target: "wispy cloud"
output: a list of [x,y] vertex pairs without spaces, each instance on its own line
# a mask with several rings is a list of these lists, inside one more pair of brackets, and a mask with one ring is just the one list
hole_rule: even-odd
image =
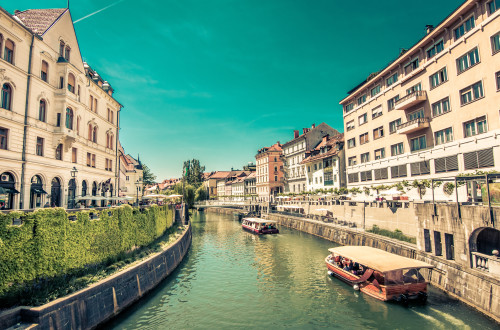
[[81,18],[73,22],[75,24],[83,20],[99,13],[122,2],[126,0],[119,0],[107,6],[96,11]]

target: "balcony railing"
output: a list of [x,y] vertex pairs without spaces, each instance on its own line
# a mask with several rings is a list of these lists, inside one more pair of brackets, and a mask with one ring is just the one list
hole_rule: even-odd
[[397,133],[400,134],[407,134],[415,132],[422,129],[428,128],[429,126],[430,119],[426,117],[424,118],[419,118],[403,123],[402,124],[397,126]]
[[497,256],[483,254],[478,252],[471,252],[472,262],[472,268],[480,270],[500,277],[500,258],[495,257]]
[[427,100],[427,96],[426,91],[416,91],[414,92],[409,94],[401,98],[395,102],[395,108],[398,110],[405,110],[413,106],[426,100]]

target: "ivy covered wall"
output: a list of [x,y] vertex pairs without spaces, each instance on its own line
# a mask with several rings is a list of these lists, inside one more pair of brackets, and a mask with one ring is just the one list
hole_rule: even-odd
[[13,283],[19,283],[42,277],[47,277],[63,274],[68,271],[103,262],[135,247],[147,245],[164,234],[166,230],[172,226],[173,220],[173,208],[169,206],[153,206],[140,210],[127,205],[100,211],[94,210],[87,210],[69,214],[62,208],[55,208],[39,209],[33,212],[27,213],[15,211],[8,214],[0,214],[0,293]]

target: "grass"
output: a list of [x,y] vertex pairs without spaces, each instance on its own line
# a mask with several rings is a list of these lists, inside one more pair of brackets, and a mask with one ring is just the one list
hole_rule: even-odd
[[20,306],[39,306],[59,298],[73,293],[110,276],[160,251],[175,241],[184,230],[184,226],[173,226],[165,232],[165,234],[147,246],[134,249],[128,252],[117,255],[100,264],[88,265],[86,267],[53,277],[39,278],[30,282],[19,284],[15,284],[8,289],[4,291],[0,297],[0,309],[5,309]]
[[379,228],[377,225],[373,225],[372,229],[367,230],[367,233],[368,232],[395,239],[402,241],[408,242],[414,244],[416,244],[416,238],[414,237],[408,236],[402,233],[400,230],[396,229],[393,231],[388,230]]

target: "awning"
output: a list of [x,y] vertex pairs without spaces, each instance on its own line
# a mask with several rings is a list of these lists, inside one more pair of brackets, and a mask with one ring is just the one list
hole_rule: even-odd
[[31,187],[31,191],[36,194],[46,194],[48,193],[41,188]]
[[0,194],[17,194],[20,192],[15,189],[16,188],[5,187],[1,187],[0,185]]

